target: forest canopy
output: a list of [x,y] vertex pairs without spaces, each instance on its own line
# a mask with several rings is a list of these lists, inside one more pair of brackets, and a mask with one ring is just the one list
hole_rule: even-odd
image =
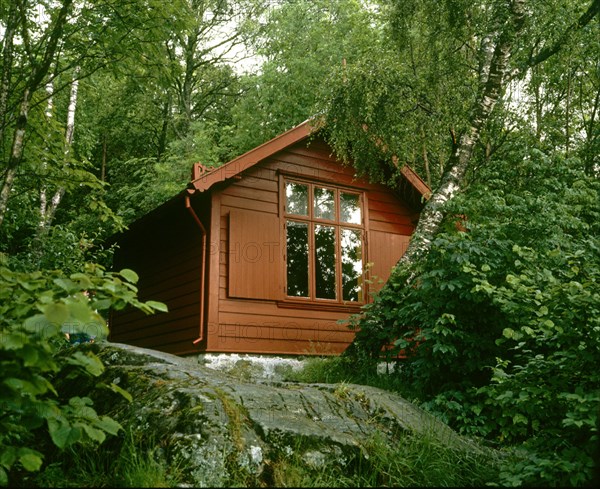
[[[0,186],[1,380],[8,390],[0,399],[9,408],[0,419],[0,486],[8,483],[11,470],[39,470],[43,456],[30,447],[36,430],[46,430],[56,446],[105,438],[120,428],[94,412],[79,437],[60,438],[76,421],[68,400],[57,399],[50,379],[65,366],[53,361],[58,329],[47,342],[33,326],[33,316],[50,322],[79,317],[101,321],[105,310],[130,304],[150,312],[164,305],[136,301],[135,270],[109,272],[113,251],[106,239],[186,187],[193,162],[215,167],[313,116],[321,119],[328,143],[362,175],[394,186],[402,165],[409,164],[432,189],[409,249],[397,265],[387,285],[348,324],[358,332],[346,355],[367,370],[385,354],[407,356],[396,374],[420,403],[459,431],[501,448],[520,449],[494,482],[503,485],[586,485],[592,481],[600,401],[600,86],[600,0],[128,0],[17,0],[0,3]],[[77,357],[71,360],[90,376],[102,369],[98,359]],[[82,291],[96,290],[96,307],[87,303]],[[381,160],[389,162],[392,172],[381,172]],[[26,386],[26,397],[15,395]]]

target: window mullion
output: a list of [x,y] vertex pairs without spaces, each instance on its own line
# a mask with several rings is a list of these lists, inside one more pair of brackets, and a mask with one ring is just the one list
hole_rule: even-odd
[[313,185],[309,184],[308,198],[309,230],[309,249],[308,251],[309,255],[308,259],[309,275],[309,296],[312,301],[316,301],[316,284],[314,256],[315,252],[314,211],[314,204]]
[[336,282],[337,291],[336,292],[336,298],[337,302],[342,302],[343,298],[342,278],[341,259],[342,258],[341,251],[341,237],[340,226],[336,226]]

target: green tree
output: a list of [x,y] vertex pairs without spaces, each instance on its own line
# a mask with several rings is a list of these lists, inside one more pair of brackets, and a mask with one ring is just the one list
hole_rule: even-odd
[[[96,72],[121,60],[132,51],[141,51],[160,29],[164,30],[171,4],[158,8],[161,4],[143,0],[123,4],[113,0],[48,2],[23,0],[10,3],[0,9],[0,23],[3,27],[1,71],[0,114],[0,153],[2,158],[0,196],[0,231],[3,251],[13,254],[27,247],[38,226],[44,235],[63,196],[79,191],[84,197],[80,202],[92,212],[101,208],[103,218],[112,215],[102,202],[103,187],[91,171],[86,158],[79,151],[79,146],[69,144],[74,124],[71,116],[74,98],[68,95],[69,89]],[[38,266],[39,260],[33,259],[32,267]],[[89,196],[80,191],[86,187]],[[37,249],[44,248],[38,242]]]
[[[437,177],[431,166],[432,196],[426,204],[411,248],[392,273],[387,285],[351,324],[358,329],[352,351],[380,357],[383,345],[394,345],[388,354],[405,354],[398,376],[426,405],[464,433],[486,437],[490,442],[522,450],[502,471],[502,485],[583,485],[590,482],[596,443],[600,381],[593,366],[600,361],[598,315],[598,246],[599,199],[597,155],[592,148],[597,144],[597,51],[599,1],[584,2],[520,2],[484,2],[477,8],[462,2],[390,2],[390,39],[395,39],[374,68],[362,62],[348,69],[345,82],[334,88],[327,115],[333,143],[341,154],[355,158],[363,172],[380,178],[369,162],[380,158],[413,163],[424,174],[428,162],[443,160]],[[422,127],[429,136],[424,156]],[[415,24],[414,19],[438,20]]]
[[270,10],[263,23],[259,24],[254,48],[261,62],[257,73],[248,74],[243,81],[244,95],[233,108],[232,124],[223,145],[230,149],[229,156],[233,157],[258,145],[314,115],[322,89],[333,72],[340,76],[339,70],[343,65],[365,57],[369,51],[380,43],[381,30],[377,27],[378,17],[358,0],[314,1],[301,0],[292,2],[281,2]]
[[[330,140],[339,154],[346,158],[352,157],[363,173],[381,179],[381,173],[374,161],[396,158],[401,164],[412,159],[405,151],[423,154],[423,164],[428,166],[427,148],[422,152],[423,140],[439,140],[445,133],[448,143],[434,142],[433,148],[448,148],[447,153],[438,153],[444,162],[439,180],[432,180],[433,191],[423,210],[414,236],[400,263],[410,266],[427,251],[444,217],[444,204],[465,188],[467,176],[485,156],[478,152],[481,137],[495,117],[494,111],[512,80],[526,75],[531,68],[540,64],[583,36],[593,37],[597,27],[592,21],[600,10],[600,1],[595,0],[586,6],[578,2],[553,2],[553,8],[562,7],[564,22],[550,27],[545,3],[520,0],[472,3],[459,1],[433,2],[415,0],[410,2],[382,2],[389,9],[390,27],[388,48],[350,70],[333,89],[326,110],[326,125],[330,131]],[[425,121],[433,119],[431,134],[424,133]],[[414,134],[421,138],[421,144],[415,144]]]

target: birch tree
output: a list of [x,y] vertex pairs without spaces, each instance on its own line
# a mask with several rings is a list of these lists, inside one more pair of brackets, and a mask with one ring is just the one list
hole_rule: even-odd
[[[35,93],[44,82],[56,53],[66,25],[73,6],[73,0],[62,0],[60,7],[49,12],[50,23],[38,41],[31,41],[30,28],[27,22],[30,7],[25,0],[15,2],[10,10],[7,25],[11,26],[20,20],[18,28],[18,34],[23,46],[23,55],[29,67],[29,75],[19,88],[19,95],[16,100],[18,107],[18,114],[14,124],[13,135],[8,158],[3,171],[3,181],[0,190],[0,225],[2,224],[18,168],[22,160],[31,101]],[[4,126],[7,120],[6,103],[11,88],[8,75],[11,71],[13,58],[12,53],[14,40],[17,35],[17,26],[6,29],[3,51],[8,54],[3,63],[3,81],[2,88],[3,92],[0,96],[4,110],[0,117]]]
[[[65,186],[60,184],[55,191],[50,201],[48,203],[48,193],[50,189],[43,183],[40,193],[40,217],[38,229],[38,234],[42,235],[47,232],[65,192]],[[64,166],[68,165],[72,146],[75,128],[75,116],[76,112],[79,83],[78,75],[80,70],[76,67],[73,74],[67,110],[67,118],[65,131],[64,152]],[[51,99],[49,98],[49,104],[51,108]],[[52,117],[50,112],[47,117]]]
[[[580,3],[569,4],[572,17],[561,32],[552,32],[536,14],[541,7],[538,3],[525,0],[500,0],[492,2],[389,2],[391,30],[389,34],[395,40],[388,52],[380,53],[381,65],[372,62],[349,69],[331,96],[325,119],[330,131],[329,138],[339,155],[357,162],[358,170],[375,178],[383,177],[378,168],[370,162],[386,159],[400,162],[411,161],[410,152],[423,152],[407,134],[418,134],[420,128],[429,127],[431,139],[440,139],[446,134],[447,150],[440,149],[438,154],[443,161],[439,178],[434,181],[432,192],[423,210],[409,248],[398,263],[399,267],[408,268],[425,255],[445,216],[444,205],[464,189],[468,172],[474,169],[474,154],[484,132],[512,79],[522,79],[531,68],[548,60],[575,39],[600,12],[600,0],[593,0],[583,9]],[[427,67],[418,62],[425,51]],[[410,20],[421,23],[409,25]]]
[[[87,78],[99,70],[109,67],[113,69],[133,52],[141,52],[150,47],[170,28],[169,20],[176,19],[177,2],[157,3],[152,0],[135,0],[131,2],[120,2],[116,0],[14,0],[8,8],[0,9],[0,23],[3,27],[1,73],[0,109],[2,157],[0,188],[0,227],[4,221],[15,182],[20,172],[24,174],[23,162],[28,161],[25,148],[29,140],[31,111],[44,104],[49,96],[42,91],[48,83],[54,83],[53,96],[77,87],[78,80]],[[64,191],[52,195],[58,204]],[[64,75],[78,71],[75,81]],[[47,208],[52,213],[55,206],[50,200]],[[93,179],[89,173],[86,178]]]

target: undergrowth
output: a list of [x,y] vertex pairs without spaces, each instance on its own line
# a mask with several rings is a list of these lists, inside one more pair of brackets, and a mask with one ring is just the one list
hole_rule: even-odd
[[156,451],[161,449],[153,441],[144,439],[128,430],[126,434],[112,440],[100,446],[84,446],[77,449],[71,448],[57,453],[52,461],[39,473],[24,478],[18,486],[29,487],[174,487],[178,487],[182,479],[177,466],[168,467],[156,457]]

